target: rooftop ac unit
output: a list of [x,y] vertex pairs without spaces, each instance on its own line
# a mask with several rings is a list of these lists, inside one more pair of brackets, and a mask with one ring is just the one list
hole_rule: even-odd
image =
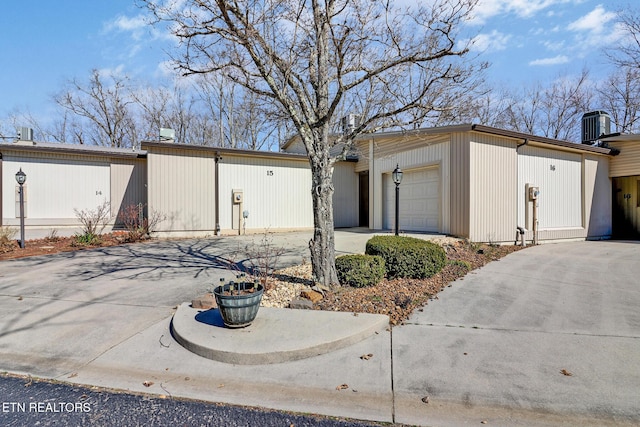
[[610,134],[611,122],[609,114],[604,111],[592,111],[594,112],[585,113],[582,118],[582,144],[587,144],[592,145],[604,135]]
[[175,130],[170,128],[160,128],[159,137],[160,141],[166,141],[171,140],[171,141],[175,140]]
[[33,141],[33,129],[28,127],[20,127],[18,130],[18,139],[21,141]]
[[360,118],[358,115],[354,114],[348,114],[348,115],[342,118],[341,122],[343,134],[347,134],[352,132],[360,123]]

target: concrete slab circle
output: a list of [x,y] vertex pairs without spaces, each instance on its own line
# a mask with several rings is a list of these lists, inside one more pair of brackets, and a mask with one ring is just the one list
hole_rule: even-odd
[[200,356],[220,362],[241,365],[275,364],[302,359],[328,353],[354,344],[383,331],[389,327],[389,319],[386,315],[308,310],[301,310],[261,307],[256,318],[251,325],[240,329],[230,329],[225,327],[218,309],[202,310],[192,308],[189,303],[184,303],[178,307],[171,323],[171,331],[176,340],[185,348]]

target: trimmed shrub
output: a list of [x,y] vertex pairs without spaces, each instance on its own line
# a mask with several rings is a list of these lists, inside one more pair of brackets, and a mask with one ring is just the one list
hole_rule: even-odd
[[366,254],[381,256],[384,260],[388,278],[413,278],[417,279],[428,278],[439,272],[446,264],[446,254],[443,248],[432,242],[416,238],[400,236],[375,236],[368,241],[366,245]]
[[384,260],[381,256],[364,255],[361,254],[357,255],[344,255],[336,258],[336,268],[339,281],[342,285],[348,285],[354,287],[361,287],[374,286],[382,280],[385,274],[385,265]]

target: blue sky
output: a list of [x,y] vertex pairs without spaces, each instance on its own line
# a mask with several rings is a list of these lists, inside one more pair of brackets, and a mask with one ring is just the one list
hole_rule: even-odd
[[[140,81],[155,81],[165,75],[168,57],[165,52],[169,37],[145,24],[142,10],[136,7],[134,0],[23,0],[3,2],[0,18],[0,119],[16,108],[30,111],[36,116],[46,115],[53,111],[52,95],[60,91],[67,80],[74,78],[86,80],[91,69],[112,70]],[[592,79],[608,70],[602,55],[602,48],[614,42],[620,36],[615,22],[615,11],[628,5],[627,1],[607,0],[481,0],[467,29],[477,35],[475,49],[481,58],[490,62],[489,80],[509,86],[528,84],[539,80],[544,82],[561,74],[579,73],[586,65],[592,70]]]

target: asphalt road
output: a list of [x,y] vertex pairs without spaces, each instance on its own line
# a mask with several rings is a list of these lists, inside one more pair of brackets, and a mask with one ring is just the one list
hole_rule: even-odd
[[33,380],[29,378],[6,376],[0,376],[0,425],[5,426],[123,426],[220,426],[231,427],[240,426],[281,427],[285,426],[344,427],[364,427],[375,425],[358,422],[324,417],[316,417],[201,402],[113,392],[95,388],[87,388],[59,383]]

